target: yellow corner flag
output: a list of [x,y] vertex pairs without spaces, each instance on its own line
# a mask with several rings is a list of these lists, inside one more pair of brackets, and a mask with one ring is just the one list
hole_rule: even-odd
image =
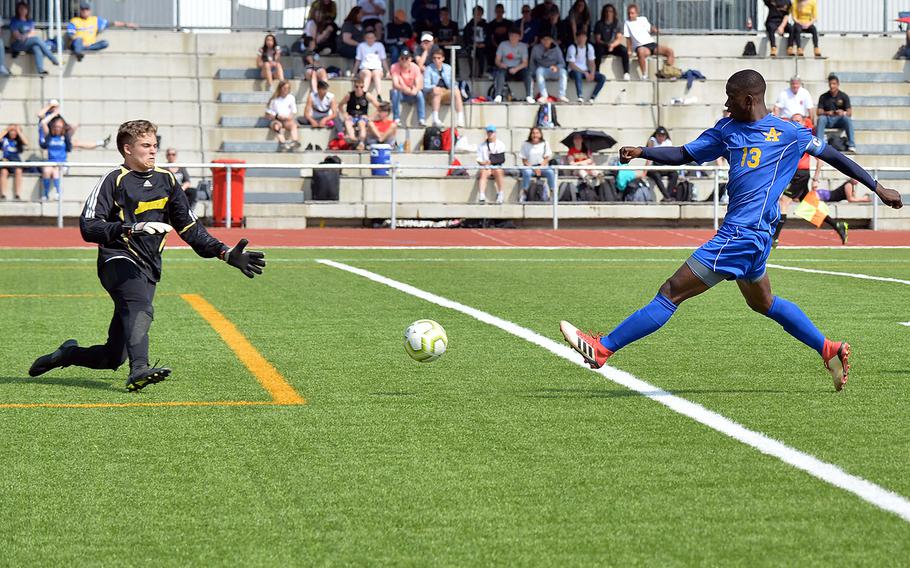
[[817,228],[821,226],[824,220],[829,214],[829,210],[826,202],[822,201],[819,197],[818,192],[813,190],[809,192],[796,208],[795,213],[798,217],[802,218],[815,225]]

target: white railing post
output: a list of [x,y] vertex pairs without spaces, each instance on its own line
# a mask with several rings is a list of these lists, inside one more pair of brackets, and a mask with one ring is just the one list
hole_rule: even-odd
[[57,192],[57,227],[62,229],[64,227],[63,212],[63,178],[62,180],[63,169],[62,165],[58,166],[59,184],[59,188]]
[[396,192],[397,188],[397,176],[398,162],[392,164],[390,185],[390,229],[392,230],[396,229],[397,223],[397,212],[396,210],[397,196]]
[[720,202],[719,197],[719,169],[715,169],[714,172],[713,209],[713,225],[716,232],[719,228],[719,206]]
[[230,164],[226,164],[226,206],[226,211],[225,228],[231,228],[232,224],[232,170]]

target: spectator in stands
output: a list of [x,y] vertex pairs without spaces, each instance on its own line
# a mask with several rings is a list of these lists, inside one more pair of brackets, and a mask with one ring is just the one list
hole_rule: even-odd
[[506,148],[503,142],[497,140],[496,135],[497,127],[490,123],[486,128],[486,140],[477,147],[477,163],[481,166],[486,166],[491,169],[478,169],[478,200],[481,204],[486,202],[486,186],[488,180],[492,175],[496,189],[496,203],[501,204],[504,200],[504,172],[502,167],[505,161]]
[[508,42],[511,28],[513,27],[513,23],[504,17],[505,11],[503,4],[497,3],[494,9],[494,18],[489,21],[487,25],[486,37],[488,41],[487,46],[488,51],[487,56],[487,61],[495,61],[497,51],[500,44]]
[[419,34],[426,31],[432,31],[439,22],[439,17],[440,5],[439,0],[415,0],[412,4],[411,13],[412,21],[416,32]]
[[[64,121],[61,117],[53,115],[45,118],[40,124],[39,137],[39,146],[47,151],[47,161],[54,162],[67,162],[68,153],[74,148],[71,139],[66,133]],[[52,181],[58,198],[61,194],[60,178],[62,174],[62,167],[56,166],[44,166],[41,173],[42,183],[41,201],[48,201],[50,194],[50,187]]]
[[630,64],[629,53],[624,41],[623,31],[624,25],[619,21],[616,9],[613,4],[607,4],[602,7],[600,20],[596,23],[594,28],[595,70],[599,71],[603,58],[609,55],[619,57],[623,68],[623,77],[626,81],[630,80]]
[[108,27],[126,27],[130,29],[137,29],[138,27],[135,23],[118,21],[109,22],[108,20],[93,15],[90,2],[80,2],[79,9],[79,16],[71,19],[67,27],[67,34],[71,39],[71,48],[78,62],[83,59],[85,51],[96,51],[106,49],[109,45],[106,40],[100,40],[96,37]]
[[[291,91],[290,81],[281,80],[268,102],[266,116],[270,121],[270,127],[276,134],[279,144],[279,151],[292,151],[300,147],[296,117],[298,110],[296,100]],[[287,142],[282,132],[284,128],[292,138]]]
[[310,7],[309,14],[315,18],[317,24],[328,27],[331,26],[333,30],[337,30],[337,5],[335,0],[314,0]]
[[562,22],[558,8],[553,6],[548,13],[546,18],[540,22],[537,32],[537,36],[535,41],[539,41],[545,35],[549,35],[558,44],[558,40],[562,27]]
[[378,144],[386,144],[395,145],[397,130],[397,125],[390,116],[391,112],[391,107],[390,103],[384,101],[377,105],[377,114],[373,119],[368,121],[367,127],[368,131],[367,136],[367,142],[369,145]]
[[569,73],[575,84],[578,103],[584,103],[583,88],[583,81],[591,81],[595,83],[595,87],[588,101],[592,105],[606,82],[606,77],[597,70],[595,50],[591,44],[587,43],[587,34],[582,31],[577,34],[575,43],[569,46],[567,53],[567,60]]
[[586,34],[590,32],[591,24],[591,12],[585,0],[576,0],[572,6],[569,14],[566,19],[568,24],[568,29],[571,33],[569,40],[562,45],[569,46],[581,30]]
[[385,0],[357,0],[357,5],[362,9],[361,13],[362,23],[365,28],[372,27],[377,39],[382,41],[384,34],[382,19],[386,12],[386,4]]
[[439,110],[442,104],[451,102],[449,97],[454,97],[457,122],[457,126],[464,126],[464,119],[463,102],[458,89],[453,86],[454,81],[451,66],[444,62],[442,50],[438,50],[432,54],[432,62],[424,71],[424,97],[430,101],[432,112],[432,122],[434,126],[443,126],[439,116]]
[[817,189],[820,199],[827,202],[831,202],[846,201],[851,203],[858,202],[870,202],[872,198],[868,195],[859,198],[856,194],[856,190],[858,186],[858,181],[854,179],[849,179],[833,190]]
[[543,137],[542,130],[537,127],[531,127],[528,138],[522,145],[519,155],[524,166],[521,170],[521,190],[519,202],[524,203],[527,199],[532,176],[543,176],[547,181],[547,186],[541,198],[545,201],[549,200],[549,191],[555,191],[557,187],[556,182],[556,173],[548,164],[553,157],[553,153],[548,142]]
[[539,21],[542,25],[549,18],[553,8],[559,9],[559,6],[552,0],[544,0],[544,1],[535,5],[531,11],[531,16],[533,19]]
[[[28,144],[22,133],[21,128],[16,124],[10,124],[0,135],[0,145],[2,145],[2,162],[21,162],[22,158],[21,153],[24,151]],[[23,167],[0,166],[0,200],[6,200],[6,185],[10,170],[14,176],[14,188],[13,193],[15,201],[21,200],[23,175]]]
[[425,101],[423,89],[424,85],[423,75],[414,60],[411,52],[405,49],[400,54],[398,62],[392,65],[391,70],[392,87],[391,92],[391,99],[393,118],[396,124],[400,124],[400,109],[402,101],[413,103],[416,107],[419,123],[425,126]]
[[791,11],[791,15],[793,22],[789,38],[789,42],[787,54],[792,56],[795,47],[797,56],[803,56],[804,50],[802,46],[801,35],[804,33],[810,33],[812,37],[815,57],[821,57],[818,32],[815,23],[818,17],[816,0],[795,0],[792,5]]
[[551,36],[545,34],[541,37],[541,41],[530,52],[531,65],[535,70],[535,74],[539,95],[538,102],[548,102],[549,96],[546,85],[546,80],[558,80],[558,99],[563,102],[570,102],[566,96],[567,76],[566,63],[562,52]]
[[820,139],[825,139],[825,128],[843,129],[847,137],[847,152],[855,153],[855,146],[854,129],[852,121],[852,108],[849,96],[840,90],[839,78],[832,73],[828,77],[829,91],[822,94],[819,99],[817,109],[816,134]]
[[58,61],[36,30],[34,21],[30,18],[30,9],[27,2],[19,1],[15,7],[16,16],[10,20],[9,26],[11,33],[11,50],[15,52],[30,52],[34,57],[36,70],[39,75],[47,75],[44,65],[45,56],[55,65],[59,65]]
[[322,64],[319,58],[319,54],[307,49],[302,55],[304,66],[304,79],[310,82],[311,91],[315,91],[319,81],[328,81],[328,72]]
[[395,62],[399,61],[399,55],[403,50],[408,49],[408,44],[414,39],[414,32],[412,26],[407,20],[407,13],[400,9],[395,11],[393,18],[393,22],[389,24],[386,31],[385,42],[390,61]]
[[481,77],[486,73],[488,65],[487,50],[488,41],[486,32],[487,27],[487,23],[483,16],[484,12],[483,6],[477,6],[473,7],[472,18],[466,25],[462,32],[462,36],[466,53],[471,62],[471,66],[470,77]]
[[420,41],[416,49],[415,56],[415,62],[423,72],[432,60],[432,55],[442,50],[435,44],[434,37],[431,32],[427,31],[420,34]]
[[449,9],[445,7],[441,7],[439,11],[439,21],[436,25],[433,31],[435,42],[443,51],[444,55],[448,58],[447,47],[459,43],[459,31],[458,24],[451,19]]
[[531,17],[531,9],[529,5],[526,4],[521,7],[521,18],[514,23],[520,28],[521,34],[521,41],[531,46],[535,43],[539,33],[540,22]]
[[257,60],[257,65],[260,69],[261,76],[266,82],[266,90],[272,91],[276,79],[279,83],[284,81],[284,74],[283,67],[280,60],[281,56],[281,48],[278,46],[276,36],[272,34],[267,34],[264,39],[263,45],[258,49]]
[[[59,116],[62,118],[60,102],[56,99],[50,99],[47,104],[38,112],[37,116],[39,123],[39,131],[40,129],[40,122],[45,118],[51,115]],[[64,119],[66,134],[71,137],[75,135],[75,131],[78,129],[79,125],[75,123],[69,123]]]
[[338,119],[338,107],[333,93],[329,92],[329,84],[325,81],[318,81],[316,89],[309,92],[305,106],[303,115],[304,123],[313,128],[329,128],[333,127]]
[[362,10],[359,6],[355,6],[349,12],[342,25],[340,33],[338,37],[336,51],[339,55],[349,60],[355,60],[358,45],[363,41],[363,27],[361,24],[361,14]]
[[627,39],[627,45],[630,53],[636,53],[642,80],[647,80],[647,58],[652,54],[665,56],[667,65],[673,65],[675,61],[675,53],[671,48],[657,44],[651,34],[658,33],[656,26],[652,26],[648,19],[643,16],[639,16],[639,10],[637,4],[632,3],[627,7],[627,19],[624,25],[623,34]]
[[[647,177],[654,181],[665,201],[670,201],[674,200],[674,193],[678,180],[678,173],[676,170],[666,171],[653,171],[647,171]],[[673,145],[671,141],[667,130],[662,126],[658,126],[654,133],[649,139],[647,143],[647,147],[669,147]],[[663,181],[663,177],[668,178],[666,186]],[[647,161],[645,165],[650,165],[651,161]]]
[[364,40],[357,48],[353,74],[363,79],[365,91],[370,92],[371,86],[378,94],[381,86],[381,81],[384,76],[388,76],[389,66],[384,45],[376,40],[376,36],[373,30],[367,30],[364,35]]
[[528,46],[520,41],[520,29],[512,28],[509,32],[509,40],[500,44],[497,49],[494,62],[495,66],[494,73],[494,102],[498,103],[502,101],[503,92],[506,81],[523,81],[526,91],[526,102],[531,103],[535,102],[532,96],[531,75],[529,71],[529,61]]
[[795,114],[799,114],[805,117],[814,118],[814,104],[811,96],[807,90],[803,87],[799,76],[793,76],[790,80],[789,88],[782,90],[772,109],[773,114],[785,119],[789,119]]
[[789,16],[791,9],[791,0],[764,0],[768,13],[765,23],[766,33],[770,47],[770,56],[774,58],[777,54],[777,48],[776,39],[777,35],[783,36],[791,33],[791,27],[789,23]]
[[191,209],[195,204],[197,200],[196,188],[192,187],[189,173],[185,167],[176,167],[172,165],[177,162],[177,150],[171,147],[166,149],[166,158],[168,165],[166,168],[174,177],[177,184],[185,193]]
[[369,104],[378,105],[378,101],[373,96],[366,92],[363,78],[356,78],[353,83],[353,90],[344,96],[340,104],[344,119],[345,131],[348,139],[352,145],[356,143],[356,150],[364,150],[367,133],[367,124],[369,120]]
[[[10,71],[5,65],[5,43],[0,36],[0,77],[6,77],[10,76]],[[0,17],[0,31],[6,25],[2,17]]]
[[[572,144],[567,153],[565,161],[566,165],[580,166],[587,165],[594,165],[593,155],[584,140],[584,137],[577,133],[573,135]],[[581,181],[593,187],[599,186],[602,181],[603,175],[595,170],[575,170],[574,173]]]
[[333,21],[325,22],[321,21],[319,17],[320,15],[314,6],[309,12],[303,35],[304,51],[308,50],[317,54],[326,55],[330,54],[333,50],[336,44],[337,25]]

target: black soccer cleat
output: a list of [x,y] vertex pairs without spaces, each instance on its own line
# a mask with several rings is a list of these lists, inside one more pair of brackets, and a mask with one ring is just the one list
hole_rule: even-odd
[[167,378],[171,374],[171,369],[167,368],[152,367],[138,370],[131,373],[126,382],[126,390],[130,392],[136,392],[146,387],[146,386],[160,382]]
[[841,239],[843,245],[847,244],[849,226],[847,222],[836,222],[836,230],[838,234]]
[[62,366],[62,360],[65,354],[65,351],[72,347],[78,346],[76,339],[69,339],[62,343],[54,352],[37,358],[31,366],[28,372],[31,377],[37,377],[51,370]]

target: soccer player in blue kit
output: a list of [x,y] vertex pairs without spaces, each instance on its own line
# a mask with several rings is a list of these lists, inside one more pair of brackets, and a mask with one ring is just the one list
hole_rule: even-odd
[[730,163],[728,190],[730,198],[723,224],[715,236],[695,251],[661,287],[653,300],[620,323],[612,332],[603,336],[584,333],[565,320],[559,324],[564,337],[592,368],[600,368],[619,349],[656,331],[668,321],[682,302],[704,292],[724,280],[735,280],[749,307],[779,323],[787,332],[819,353],[832,376],[836,391],[842,390],[848,377],[850,347],[847,342],[832,341],[824,336],[797,305],[773,294],[765,266],[771,250],[772,237],[780,216],[778,200],[794,174],[801,156],[807,152],[872,189],[886,205],[899,210],[903,204],[897,191],[882,186],[861,167],[814,136],[810,130],[770,114],[764,102],[766,85],[762,76],[754,70],[743,70],[732,75],[726,85],[728,117],[722,119],[692,142],[681,147],[623,147],[620,152],[621,164],[640,157],[666,166],[710,162],[723,155]]

